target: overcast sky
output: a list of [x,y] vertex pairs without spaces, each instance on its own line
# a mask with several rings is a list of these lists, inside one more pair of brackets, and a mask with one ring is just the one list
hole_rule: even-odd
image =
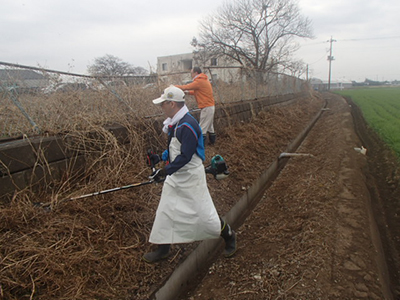
[[[93,63],[94,59],[109,53],[135,66],[156,69],[157,57],[192,52],[190,42],[193,36],[198,36],[198,22],[216,11],[225,0],[206,0],[198,1],[176,0],[172,1],[160,0],[117,0],[111,1],[93,0],[0,0],[0,61],[81,74],[87,74],[87,66]],[[330,47],[329,39],[333,37],[332,54],[335,59],[332,63],[332,80],[336,81],[351,80],[362,81],[366,78],[374,80],[400,80],[400,24],[398,15],[400,11],[400,0],[298,0],[301,14],[311,20],[315,39],[309,40],[299,40],[302,46],[295,56],[309,65],[309,76],[328,81],[329,65],[327,59]]]

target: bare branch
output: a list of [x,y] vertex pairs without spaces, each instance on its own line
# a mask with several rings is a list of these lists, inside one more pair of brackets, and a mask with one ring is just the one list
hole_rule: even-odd
[[196,45],[201,45],[201,51],[208,53],[214,57],[221,56],[227,57],[243,66],[258,70],[283,70],[287,69],[286,65],[295,65],[290,59],[297,47],[293,45],[293,39],[297,37],[304,38],[312,38],[311,21],[301,15],[296,0],[235,0],[223,4],[215,14],[210,15],[200,22],[200,39]]
[[104,55],[106,56],[95,58],[95,59],[93,64],[88,66],[88,72],[92,75],[99,76],[97,75],[106,76],[114,76],[137,75],[147,75],[148,71],[141,67],[135,67],[119,58],[109,54]]

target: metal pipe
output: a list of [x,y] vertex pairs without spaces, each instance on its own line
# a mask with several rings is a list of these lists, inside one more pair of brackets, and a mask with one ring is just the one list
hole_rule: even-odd
[[290,153],[284,152],[279,155],[279,159],[284,158],[299,156],[315,157],[313,156],[315,155],[304,153]]
[[35,122],[26,111],[18,99],[16,95],[16,92],[14,88],[10,89],[12,90],[6,90],[9,96],[12,101],[18,108],[21,112],[27,119],[33,127],[33,128],[36,133],[40,133],[40,129],[39,128]]

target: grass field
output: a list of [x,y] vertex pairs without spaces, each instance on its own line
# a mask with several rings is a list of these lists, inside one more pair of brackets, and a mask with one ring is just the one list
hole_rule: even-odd
[[396,153],[400,160],[400,87],[388,87],[386,88],[368,88],[349,90],[344,90],[336,93],[344,96],[348,96],[359,106],[363,113],[365,120]]

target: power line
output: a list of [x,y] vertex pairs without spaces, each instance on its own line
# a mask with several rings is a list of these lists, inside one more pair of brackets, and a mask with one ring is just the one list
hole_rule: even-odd
[[400,38],[400,36],[394,36],[390,37],[376,37],[370,38],[354,39],[343,39],[338,41],[357,41],[372,40],[376,40],[389,39],[393,39]]
[[312,65],[322,60],[322,59],[326,58],[326,53],[330,51],[329,50],[325,53],[324,54],[324,55],[320,57],[320,58],[313,62],[312,62],[308,64]]
[[300,44],[301,47],[307,46],[320,45],[325,43],[325,41],[321,41],[323,42],[319,42],[308,44]]
[[[381,37],[363,38],[359,38],[343,39],[339,39],[336,41],[358,41],[375,40],[391,39],[395,39],[400,38],[400,36],[392,36],[390,37]],[[300,44],[301,48],[302,47],[317,45],[321,45],[326,43],[326,41],[320,41],[322,42],[308,43],[304,44]]]

